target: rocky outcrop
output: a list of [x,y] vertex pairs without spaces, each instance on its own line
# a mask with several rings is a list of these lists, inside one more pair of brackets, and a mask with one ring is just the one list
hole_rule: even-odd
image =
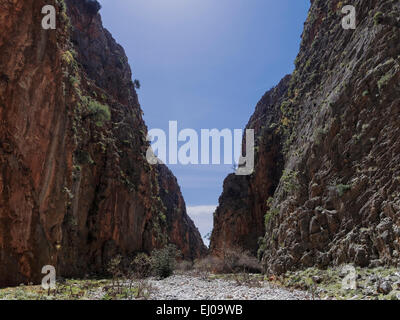
[[[233,230],[241,228],[244,222],[251,226],[256,210],[263,210],[266,234],[259,242],[258,252],[267,273],[279,274],[288,270],[305,268],[311,266],[325,267],[345,263],[353,263],[359,266],[373,266],[381,264],[398,266],[400,262],[400,160],[399,116],[400,112],[400,30],[397,25],[400,9],[399,3],[391,1],[356,0],[351,3],[356,9],[357,25],[355,30],[342,28],[342,1],[315,1],[311,5],[294,71],[286,89],[256,117],[264,117],[263,124],[267,129],[259,134],[259,139],[267,139],[268,150],[276,149],[276,154],[282,154],[282,162],[270,159],[258,151],[254,176],[247,179],[254,181],[260,177],[253,187],[249,188],[247,183],[239,192],[258,209],[252,208],[247,204],[225,214],[224,208],[231,206],[223,196],[214,222],[216,235],[228,217],[234,217],[229,221]],[[276,188],[265,189],[258,196],[268,203],[263,207],[252,200],[263,183],[270,183],[271,179],[264,177],[269,171],[277,180]],[[210,247],[222,246],[221,237],[214,236]],[[257,233],[259,229],[248,227],[248,233]],[[238,238],[232,237],[230,244],[235,245]],[[248,218],[235,219],[244,213]],[[260,162],[268,163],[267,167],[260,167]]]
[[[187,258],[199,256],[203,251],[203,244],[197,230],[184,210],[183,199],[179,204],[181,209],[178,214],[172,213],[169,202],[160,198],[159,182],[166,170],[149,165],[145,157],[148,146],[146,139],[147,132],[124,51],[102,25],[97,1],[80,1],[0,0],[0,145],[0,286],[13,285],[29,281],[37,282],[42,278],[41,270],[44,265],[53,265],[60,276],[81,276],[95,272],[102,272],[106,263],[116,254],[130,255],[138,251],[148,251],[166,244],[171,237]],[[57,30],[42,30],[42,7],[52,3],[57,9]],[[180,192],[175,180],[169,172],[166,177],[172,190]]]

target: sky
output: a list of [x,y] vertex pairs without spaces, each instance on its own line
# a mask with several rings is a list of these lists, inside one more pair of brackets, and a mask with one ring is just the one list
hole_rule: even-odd
[[[98,0],[102,5],[101,13],[104,25],[124,48],[133,72],[133,78],[140,81],[142,87],[138,90],[139,100],[144,113],[144,119],[149,129],[163,129],[168,136],[169,121],[178,121],[178,132],[187,127],[197,131],[200,138],[200,129],[243,129],[254,111],[256,104],[266,91],[278,84],[282,77],[292,72],[300,43],[300,38],[310,4],[309,0],[128,0]],[[224,178],[233,171],[232,165],[167,165],[177,177],[189,213],[203,236],[211,231],[214,211],[221,193]]]

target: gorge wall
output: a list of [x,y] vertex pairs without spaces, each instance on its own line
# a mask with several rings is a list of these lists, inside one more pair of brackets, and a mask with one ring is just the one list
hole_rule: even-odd
[[255,157],[255,174],[248,176],[243,176],[231,174],[224,180],[223,192],[219,200],[219,204],[214,216],[214,226],[209,247],[213,253],[220,254],[228,247],[239,246],[255,254],[258,246],[258,239],[265,235],[264,216],[268,208],[266,199],[272,195],[278,185],[283,164],[283,157],[281,151],[281,136],[267,133],[265,123],[275,123],[279,121],[280,114],[275,110],[270,109],[271,105],[279,105],[283,100],[283,95],[288,87],[290,76],[286,76],[274,90],[266,93],[257,105],[254,113],[245,129],[254,129],[256,150]]
[[[41,269],[44,265],[54,265],[58,275],[66,277],[79,276],[103,271],[110,258],[117,254],[128,256],[140,251],[148,252],[169,242],[175,243],[187,258],[197,258],[207,251],[198,231],[186,213],[185,205],[175,178],[165,166],[150,166],[145,157],[148,146],[146,139],[147,132],[124,50],[103,27],[98,11],[100,7],[96,1],[0,0],[0,243],[0,286],[15,285],[29,281],[38,282],[42,278]],[[42,7],[49,4],[57,8],[57,30],[44,30],[41,25]]]
[[[357,266],[400,265],[400,23],[400,1],[356,0],[347,2],[314,0],[311,4],[293,74],[284,78],[278,86],[266,93],[259,103],[247,127],[255,129],[257,139],[255,172],[247,178],[230,176],[225,180],[223,193],[215,216],[211,244],[212,253],[217,254],[221,248],[238,245],[257,253],[267,273],[276,274],[291,270],[313,266],[324,267],[354,262]],[[356,8],[357,29],[342,29],[342,5],[351,4]]]

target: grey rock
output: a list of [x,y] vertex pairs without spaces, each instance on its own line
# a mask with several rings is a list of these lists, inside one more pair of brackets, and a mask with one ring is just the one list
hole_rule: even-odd
[[369,262],[367,251],[362,247],[356,249],[355,260],[356,265],[363,267],[364,267],[368,266]]
[[376,260],[371,260],[369,266],[370,268],[374,268],[378,267],[382,265],[382,261],[379,259],[374,259]]
[[378,280],[377,276],[373,275],[369,277],[368,276],[368,281],[372,283],[378,282],[376,281]]
[[322,277],[318,276],[313,276],[312,279],[314,283],[320,284],[322,281],[323,280]]
[[313,217],[310,224],[310,228],[309,232],[310,234],[314,234],[320,231],[320,225],[316,217]]
[[378,293],[381,293],[386,295],[390,293],[392,290],[392,286],[389,281],[385,281],[381,283],[380,283],[377,288]]

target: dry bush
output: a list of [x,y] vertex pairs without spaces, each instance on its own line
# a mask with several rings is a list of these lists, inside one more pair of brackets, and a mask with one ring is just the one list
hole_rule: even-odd
[[140,253],[131,261],[129,271],[129,278],[140,279],[144,279],[150,277],[152,272],[152,260],[147,254],[143,253]]
[[189,261],[185,260],[184,260],[177,263],[176,270],[183,272],[187,272],[192,270],[193,268],[193,263]]
[[203,258],[196,260],[194,264],[194,268],[196,271],[205,272],[211,273],[215,271],[221,263],[220,259],[218,257],[212,256],[207,256]]
[[146,278],[151,276],[153,268],[153,259],[144,253],[140,253],[129,263],[129,268],[122,262],[123,258],[119,255],[111,259],[107,269],[112,277],[112,281],[111,285],[103,287],[103,290],[109,299],[148,299],[155,289]]
[[150,284],[148,280],[142,279],[137,282],[137,288],[136,286],[137,291],[136,295],[136,299],[141,299],[145,300],[149,299],[151,295],[155,290],[155,288]]
[[218,273],[261,273],[262,269],[259,263],[258,259],[253,256],[247,251],[240,248],[228,248],[223,251],[220,259],[220,263],[216,265],[219,268],[215,271]]
[[235,273],[261,273],[262,269],[258,260],[258,259],[251,255],[250,253],[239,248],[229,249],[222,250],[220,256],[208,256],[202,259],[195,261],[194,268],[198,273],[234,274]]
[[247,286],[251,288],[260,288],[263,286],[262,281],[262,280],[247,273],[240,273],[238,274],[234,274],[233,277],[236,282],[237,285],[240,286]]
[[123,283],[121,280],[124,274],[121,263],[122,261],[122,257],[121,255],[117,255],[109,261],[107,266],[107,270],[112,277],[112,284],[110,288],[109,288],[112,292],[116,294],[120,294],[122,291]]
[[206,280],[209,276],[209,274],[215,272],[216,266],[220,265],[220,259],[214,256],[207,256],[203,258],[196,260],[194,264],[194,269],[195,275],[196,275],[202,279]]
[[258,259],[247,252],[243,252],[243,253],[240,257],[238,263],[238,267],[244,271],[244,272],[253,273],[260,273],[262,272],[262,268],[260,264]]

